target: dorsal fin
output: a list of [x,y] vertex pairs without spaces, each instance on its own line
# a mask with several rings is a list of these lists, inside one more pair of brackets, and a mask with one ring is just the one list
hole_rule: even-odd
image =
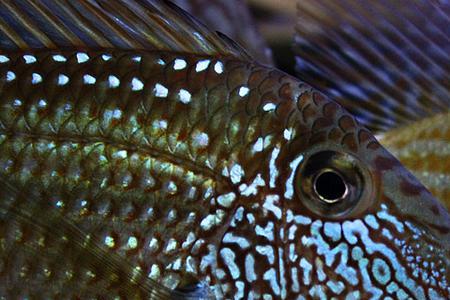
[[160,0],[82,0],[78,1],[62,0],[5,0],[0,3],[0,48],[9,50],[45,48],[49,49],[68,48],[88,48],[92,49],[105,48],[130,49],[161,50],[208,55],[228,55],[244,60],[251,60],[250,56],[241,47],[218,34],[209,30],[203,25],[177,6],[168,1]]
[[437,199],[450,211],[450,110],[446,113],[438,114],[421,120],[403,127],[388,131],[380,135],[379,140],[383,146],[387,148],[398,160],[420,180],[433,195]]
[[270,66],[274,65],[271,52],[266,42],[260,32],[249,6],[249,1],[235,0],[170,0],[200,20],[210,28],[225,34],[234,41],[241,45],[260,63]]
[[300,77],[336,100],[348,109],[365,125],[376,130],[385,130],[409,123],[440,112],[444,112],[450,108],[450,59],[448,54],[450,47],[450,18],[448,14],[450,4],[438,4],[434,1],[428,0],[401,1],[375,0],[350,1],[298,0],[298,18],[295,43],[297,58],[297,70]]

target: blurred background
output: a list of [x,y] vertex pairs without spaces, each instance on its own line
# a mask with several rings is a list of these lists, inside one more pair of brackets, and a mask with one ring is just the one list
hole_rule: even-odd
[[294,32],[296,21],[296,0],[172,0],[178,5],[200,20],[211,29],[222,32],[242,46],[247,50],[260,62],[269,65],[274,65],[283,70],[293,75],[295,62],[292,48]]

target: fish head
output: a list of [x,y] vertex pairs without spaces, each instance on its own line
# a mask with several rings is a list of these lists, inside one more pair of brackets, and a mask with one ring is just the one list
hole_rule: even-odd
[[[252,164],[252,168],[258,168],[262,179],[251,201],[237,209],[221,251],[224,270],[230,270],[229,276],[249,283],[250,293],[285,299],[292,299],[301,295],[356,298],[408,295],[419,299],[445,297],[449,296],[450,260],[450,219],[447,211],[377,140],[372,134],[339,105],[305,85],[301,85],[299,90],[294,88],[290,92],[291,100],[281,101],[275,113],[282,115],[283,133],[280,139],[273,138],[267,150],[267,156]],[[288,101],[292,103],[292,110],[282,108]],[[237,242],[239,236],[244,237],[247,246]],[[241,189],[241,197],[248,196],[245,189]],[[239,273],[237,266],[243,266]]]

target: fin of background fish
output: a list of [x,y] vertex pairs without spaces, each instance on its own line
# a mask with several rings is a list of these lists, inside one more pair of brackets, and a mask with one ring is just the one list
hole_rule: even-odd
[[254,21],[246,1],[236,0],[174,0],[175,3],[188,12],[207,25],[209,29],[213,29],[223,33],[244,47],[258,62],[269,66],[273,65],[273,61],[271,51],[262,37],[257,28],[255,21]]
[[[294,26],[296,18],[296,5],[295,1],[261,0],[248,0],[248,5],[253,13],[261,33],[266,41],[273,47],[282,44],[288,43],[291,49],[292,37],[294,33]],[[277,53],[277,57],[282,54]],[[293,56],[289,58],[293,60]]]
[[102,48],[129,49],[162,50],[177,52],[211,55],[223,55],[232,56],[245,60],[252,60],[245,50],[224,35],[211,31],[180,8],[168,1],[142,0],[120,0],[116,1],[98,0],[72,1],[59,0],[51,1],[18,1],[8,0],[0,2],[0,44],[2,49],[9,50],[79,48],[97,49]]
[[450,108],[450,60],[448,55],[450,48],[450,4],[426,0],[404,1],[379,0],[375,1],[349,1],[303,0],[298,2],[298,21],[296,26],[295,47],[298,74],[300,78],[306,81],[340,103],[356,116],[365,126],[377,130],[386,130],[410,123],[446,111]]
[[428,189],[436,198],[441,200],[450,212],[450,112],[433,116],[403,127],[386,132],[379,137],[381,143],[405,165]]

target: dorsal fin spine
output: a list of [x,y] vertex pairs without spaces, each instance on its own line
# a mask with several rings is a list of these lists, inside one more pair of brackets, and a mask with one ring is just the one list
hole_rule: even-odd
[[[59,0],[23,0],[19,1],[5,0],[0,5],[0,36],[8,37],[8,40],[0,41],[0,50],[60,49],[65,48],[74,48],[97,49],[107,48],[120,49],[158,50],[202,55],[219,56],[231,56],[244,61],[253,61],[247,52],[235,43],[208,29],[194,18],[170,2],[161,0],[119,0],[115,1],[97,0],[81,0],[77,1]],[[15,22],[11,23],[12,18]]]
[[[355,1],[343,0],[338,3],[332,1],[316,0],[298,1],[298,17],[296,45],[298,56],[297,70],[300,76],[338,101],[358,117],[361,122],[373,129],[384,130],[418,120],[424,117],[448,110],[450,106],[450,87],[447,83],[450,76],[450,61],[445,54],[445,49],[450,48],[450,19],[441,6],[429,0],[416,0],[407,6],[402,6],[397,2],[382,0],[371,1],[367,0]],[[428,19],[432,19],[432,26],[422,26]]]

